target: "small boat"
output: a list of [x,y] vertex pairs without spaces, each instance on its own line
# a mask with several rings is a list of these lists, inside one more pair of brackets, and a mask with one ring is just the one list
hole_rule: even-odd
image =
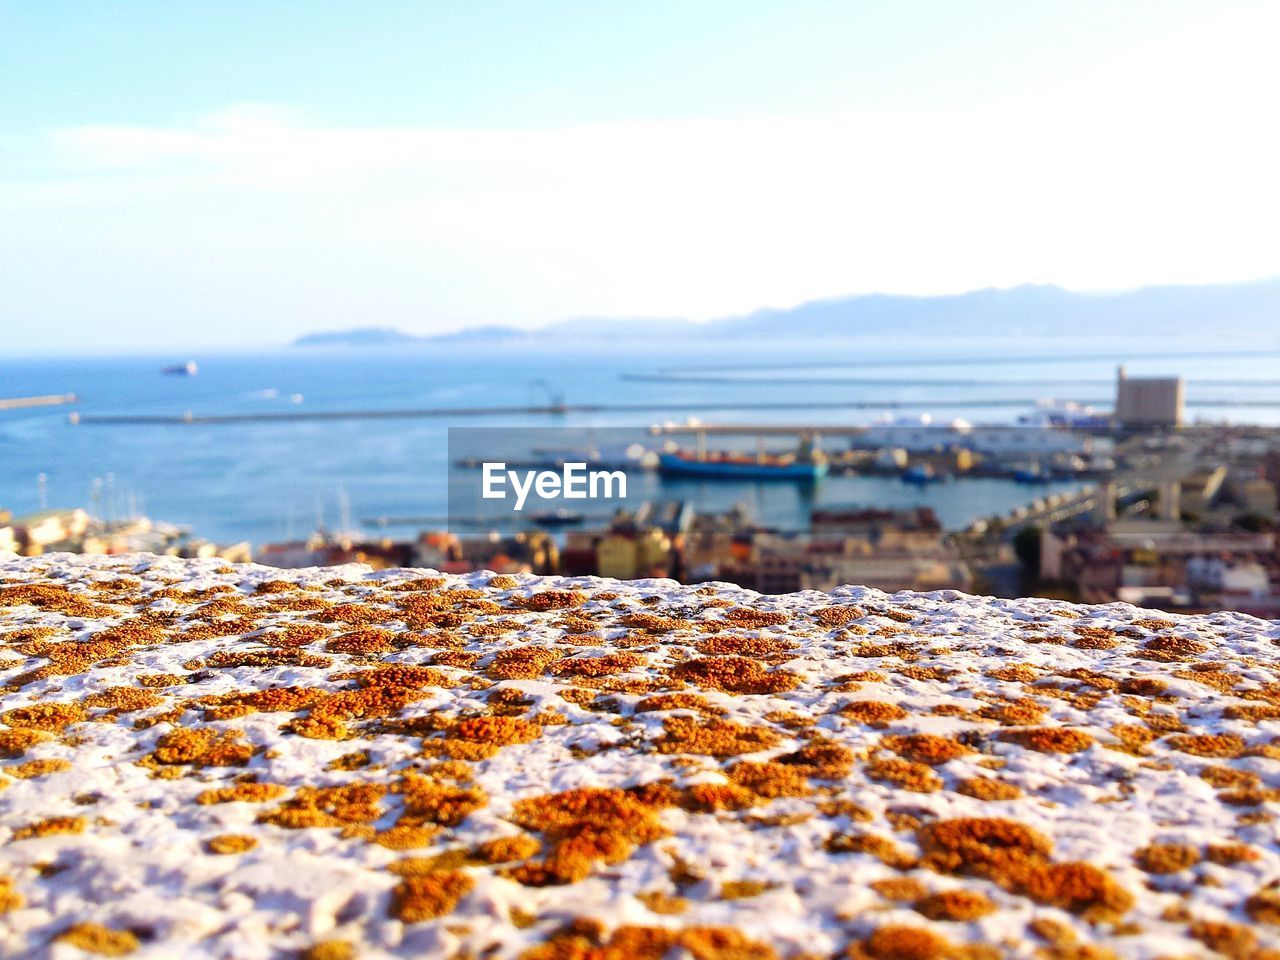
[[188,361],[182,364],[166,366],[161,369],[161,373],[165,375],[190,376],[195,376],[198,372],[198,366],[195,361]]
[[551,511],[547,511],[531,514],[529,518],[531,522],[538,526],[547,527],[565,526],[580,523],[584,519],[583,514],[564,509],[559,509]]
[[1042,484],[1051,482],[1052,476],[1038,465],[1032,465],[1027,467],[1020,467],[1015,469],[1013,478],[1017,483],[1030,485],[1035,484]]
[[901,480],[905,483],[922,486],[932,483],[943,481],[945,478],[937,473],[931,464],[923,464],[909,467],[901,473]]

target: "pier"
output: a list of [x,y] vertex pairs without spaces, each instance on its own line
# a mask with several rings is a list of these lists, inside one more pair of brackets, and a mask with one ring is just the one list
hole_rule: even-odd
[[0,410],[20,409],[25,408],[74,404],[78,402],[78,396],[73,393],[11,398],[0,398]]
[[[549,405],[326,411],[301,411],[222,414],[196,414],[188,412],[178,415],[114,414],[78,414],[72,422],[90,425],[225,425],[229,424],[368,419],[446,418],[455,419],[513,416],[555,416],[602,413],[692,413],[721,409],[770,411],[787,410],[893,410],[995,407],[1023,408],[1034,404],[1035,400],[1022,398],[954,401],[864,401],[860,400],[817,402],[810,401],[673,403],[660,400],[632,403],[553,404]],[[857,428],[819,426],[804,428],[804,432],[836,433]],[[744,427],[742,432],[761,433],[761,426]],[[786,429],[772,428],[779,434],[798,432],[793,426]],[[673,432],[688,432],[690,428],[673,428]]]

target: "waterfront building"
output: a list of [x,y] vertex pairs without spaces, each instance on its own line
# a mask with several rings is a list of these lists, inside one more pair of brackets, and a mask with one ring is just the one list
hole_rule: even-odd
[[1128,376],[1122,365],[1118,370],[1116,389],[1115,420],[1122,428],[1176,427],[1182,424],[1184,415],[1184,395],[1185,383],[1182,377],[1149,377],[1137,378]]

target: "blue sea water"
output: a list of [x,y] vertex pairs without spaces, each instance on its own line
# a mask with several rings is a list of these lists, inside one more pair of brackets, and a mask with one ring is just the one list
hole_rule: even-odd
[[[1202,343],[1117,342],[1094,354],[1060,341],[1039,344],[1022,341],[904,343],[890,339],[799,344],[768,341],[737,343],[457,343],[372,351],[287,348],[268,353],[0,359],[0,397],[76,392],[78,406],[0,411],[0,506],[22,515],[39,507],[37,474],[44,474],[48,506],[84,506],[100,516],[124,516],[132,507],[219,541],[247,539],[256,544],[305,535],[315,527],[318,505],[332,526],[341,488],[354,518],[444,516],[450,463],[446,443],[448,426],[524,426],[633,427],[695,415],[707,422],[865,424],[905,403],[943,419],[959,416],[973,422],[1009,422],[1041,397],[1110,404],[1116,364],[1124,361],[1132,374],[1185,374],[1191,417],[1280,424],[1280,356],[1273,350],[1213,353]],[[974,480],[917,489],[888,478],[828,477],[811,493],[788,485],[664,483],[657,492],[715,510],[745,500],[763,521],[787,528],[801,527],[812,505],[933,506],[951,529],[1043,494],[1001,480]],[[376,419],[174,425],[70,425],[67,413],[166,415],[545,405],[555,393],[571,404],[645,404],[652,410],[420,419]],[[160,367],[191,358],[200,364],[195,377],[162,376]],[[757,409],[772,402],[801,405],[792,409]]]

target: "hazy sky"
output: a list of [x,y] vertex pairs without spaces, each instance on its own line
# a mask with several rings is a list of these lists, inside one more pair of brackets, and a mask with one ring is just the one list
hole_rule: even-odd
[[1280,138],[1275,129],[1280,3],[1075,0],[820,2],[734,0],[306,2],[0,0],[0,327],[7,350],[271,343],[311,330],[380,323],[423,332],[483,323],[533,325],[571,316],[715,316],[855,292],[933,293],[1038,281],[1085,289],[1249,278],[1279,274]]

